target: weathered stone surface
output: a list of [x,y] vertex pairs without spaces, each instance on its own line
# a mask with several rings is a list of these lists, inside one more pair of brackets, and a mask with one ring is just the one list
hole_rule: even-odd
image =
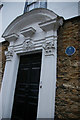
[[[80,96],[79,97],[80,90],[79,86],[80,76],[80,38],[79,34],[80,28],[80,17],[76,17],[65,21],[64,22],[63,26],[59,28],[58,33],[58,49],[57,68],[57,84],[56,95],[55,112],[55,119],[73,120],[75,119],[79,120],[80,118],[80,102],[79,104]],[[71,56],[67,56],[65,53],[65,51],[68,46],[74,46],[76,50],[75,54]]]

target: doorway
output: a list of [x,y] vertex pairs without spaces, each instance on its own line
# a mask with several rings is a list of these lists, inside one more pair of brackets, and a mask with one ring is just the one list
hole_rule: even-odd
[[14,101],[13,105],[12,114],[11,120],[30,120],[28,119],[36,120],[37,114],[38,99],[39,87],[40,78],[41,62],[41,55],[42,57],[41,53],[36,53],[38,54],[34,54],[24,55],[20,56],[20,61],[18,73],[17,77],[17,81],[15,90]]

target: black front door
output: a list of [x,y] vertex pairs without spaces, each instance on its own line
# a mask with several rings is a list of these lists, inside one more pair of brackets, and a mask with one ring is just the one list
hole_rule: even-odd
[[14,98],[14,102],[13,107],[11,120],[36,120],[37,114],[38,98],[39,86],[40,76],[41,60],[41,54],[32,54],[30,55],[25,55],[20,57],[20,61],[18,73],[16,86]]

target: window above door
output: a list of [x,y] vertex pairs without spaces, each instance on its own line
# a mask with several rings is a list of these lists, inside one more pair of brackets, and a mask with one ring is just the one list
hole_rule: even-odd
[[30,0],[30,1],[25,3],[24,13],[27,12],[31,11],[32,9],[39,8],[47,8],[47,0],[42,0],[44,1],[38,0]]

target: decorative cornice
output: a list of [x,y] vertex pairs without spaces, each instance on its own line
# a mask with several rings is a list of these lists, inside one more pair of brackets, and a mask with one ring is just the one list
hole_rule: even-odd
[[43,46],[43,47],[45,51],[45,56],[55,55],[54,54],[55,45],[54,47],[54,41],[46,41]]
[[17,40],[19,36],[20,35],[14,33],[7,36],[4,36],[5,40],[7,40],[9,42]]
[[50,20],[45,22],[40,23],[39,25],[42,30],[46,32],[52,29],[53,29],[54,25],[55,22],[56,24],[56,19],[52,19],[54,20]]
[[48,21],[40,23],[39,25],[42,30],[46,32],[52,30],[54,30],[59,29],[57,28],[63,24],[63,18],[55,18],[57,19],[52,19]]
[[28,28],[23,29],[19,32],[25,37],[29,37],[35,33],[36,31],[34,28],[30,27]]
[[45,40],[48,41],[57,41],[58,36],[49,36],[45,37]]
[[8,27],[7,27],[2,36],[4,37],[5,36],[9,34],[14,33],[14,30],[16,34],[18,30],[19,31],[25,27],[23,26],[27,26],[32,24],[33,23],[39,23],[43,21],[51,20],[52,19],[57,18],[58,15],[56,14],[52,11],[48,9],[40,8],[36,8],[38,9],[33,9],[32,11],[28,12],[25,14],[23,14],[15,19],[15,21],[14,19]]

